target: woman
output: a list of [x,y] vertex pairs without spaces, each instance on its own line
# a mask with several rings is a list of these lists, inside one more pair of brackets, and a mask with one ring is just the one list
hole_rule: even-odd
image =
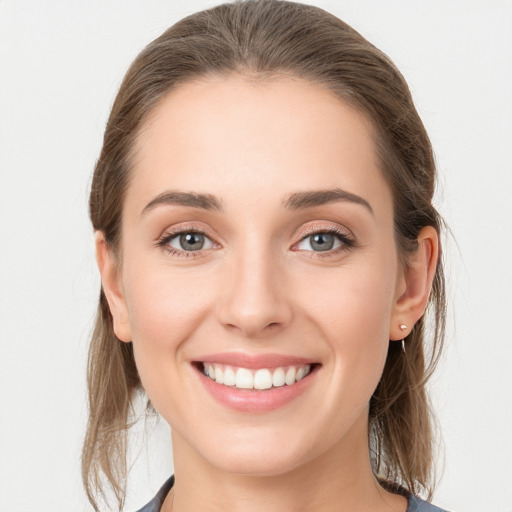
[[[90,501],[96,506],[103,472],[122,507],[126,469],[126,434],[131,401],[136,390],[144,389],[151,404],[171,426],[175,475],[142,511],[235,510],[318,510],[439,511],[415,495],[432,496],[432,438],[425,384],[438,358],[444,328],[444,289],[439,240],[441,219],[432,205],[435,177],[432,149],[403,77],[385,56],[346,24],[321,9],[283,1],[250,1],[227,4],[183,19],[145,48],[128,70],[112,110],[93,180],[90,203],[102,289],[89,360],[90,418],[83,453],[83,476]],[[427,339],[425,309],[431,316]]]

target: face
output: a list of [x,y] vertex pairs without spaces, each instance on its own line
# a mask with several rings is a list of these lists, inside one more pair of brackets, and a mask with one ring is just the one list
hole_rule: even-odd
[[132,176],[124,204],[121,253],[117,284],[109,294],[117,336],[132,342],[141,381],[153,404],[172,427],[174,442],[220,470],[246,474],[279,474],[312,462],[327,453],[336,455],[367,442],[368,402],[380,378],[406,284],[399,265],[393,233],[392,198],[376,157],[370,124],[362,115],[319,86],[291,77],[256,83],[241,78],[229,77],[187,83],[172,91],[147,120],[137,142]]

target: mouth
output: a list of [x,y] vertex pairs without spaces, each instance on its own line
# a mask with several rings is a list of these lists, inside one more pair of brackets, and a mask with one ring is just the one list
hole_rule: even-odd
[[305,359],[275,356],[257,357],[250,357],[224,354],[220,356],[210,356],[206,360],[194,361],[193,366],[206,391],[220,404],[236,411],[247,413],[264,413],[280,408],[300,396],[314,384],[315,376],[322,365]]
[[202,373],[218,384],[232,388],[243,390],[268,390],[272,388],[279,388],[285,386],[291,386],[305,378],[317,365],[308,364],[296,365],[282,366],[275,368],[265,368],[251,369],[247,368],[215,363],[203,363],[197,364]]

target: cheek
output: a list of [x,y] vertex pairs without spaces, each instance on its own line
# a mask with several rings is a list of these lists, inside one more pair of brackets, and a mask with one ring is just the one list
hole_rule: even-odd
[[130,277],[125,282],[125,291],[130,320],[135,360],[144,387],[154,403],[158,404],[160,395],[169,396],[167,388],[176,389],[181,386],[181,374],[184,355],[183,350],[202,321],[211,301],[212,287],[203,279],[192,278],[185,273],[172,271],[166,266],[142,264],[137,265],[137,260],[133,258],[134,265],[126,269],[126,276]]
[[357,400],[361,405],[369,399],[381,377],[388,350],[390,321],[394,298],[395,273],[390,271],[394,261],[390,266],[376,258],[375,264],[339,269],[327,279],[317,275],[314,288],[303,284],[302,289],[297,291],[296,296],[301,296],[303,301],[302,311],[320,331],[319,335],[330,354],[326,363],[335,379],[332,388],[332,400],[340,402],[339,393],[347,394],[344,400]]
[[126,291],[129,312],[133,336],[135,343],[158,345],[162,344],[168,346],[174,339],[178,343],[187,336],[200,317],[210,299],[209,293],[197,286],[195,280],[192,282],[186,279],[176,279],[164,272],[151,271],[133,278],[129,287]]
[[[180,395],[188,396],[187,385],[187,374],[188,364],[184,364],[186,348],[204,319],[208,306],[211,302],[211,286],[197,286],[197,280],[187,278],[166,268],[152,267],[150,272],[146,265],[146,272],[132,272],[129,285],[125,288],[131,324],[134,355],[138,372],[143,386],[152,403],[170,424],[178,425],[185,412]],[[198,404],[188,404],[190,409]]]
[[394,298],[395,273],[389,269],[393,267],[393,260],[390,265],[376,259],[373,265],[357,265],[334,269],[330,272],[319,273],[309,279],[302,279],[296,295],[302,297],[303,311],[313,319],[317,325],[322,326],[329,334],[330,339],[340,338],[340,342],[365,342],[388,340],[389,332],[389,324]]

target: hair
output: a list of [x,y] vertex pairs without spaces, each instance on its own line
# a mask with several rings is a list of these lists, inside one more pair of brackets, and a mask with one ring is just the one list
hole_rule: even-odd
[[[407,256],[416,250],[418,234],[424,226],[432,226],[440,233],[443,221],[432,204],[436,174],[433,152],[427,133],[415,108],[406,82],[389,58],[343,21],[318,7],[278,0],[247,0],[221,5],[186,17],[167,30],[140,53],[127,72],[116,98],[106,127],[102,149],[94,171],[90,195],[90,215],[94,229],[103,232],[110,251],[119,252],[123,201],[130,179],[134,143],[146,119],[166,95],[180,84],[210,76],[238,75],[249,78],[293,76],[321,85],[364,114],[373,123],[375,144],[383,174],[392,191],[396,246],[401,259],[407,266]],[[398,342],[390,343],[382,377],[370,401],[369,414],[369,446],[373,470],[384,486],[391,482],[413,492],[431,497],[434,483],[433,466],[434,443],[432,414],[426,390],[426,383],[437,363],[443,342],[445,322],[445,300],[443,268],[439,258],[426,313],[416,324],[406,339],[406,353]],[[120,342],[114,333],[112,317],[102,289],[88,359],[89,418],[82,454],[82,475],[88,497],[96,510],[98,497],[105,498],[105,482],[113,491],[119,506],[123,506],[127,473],[127,436],[133,397],[142,388],[134,359],[132,344]]]

